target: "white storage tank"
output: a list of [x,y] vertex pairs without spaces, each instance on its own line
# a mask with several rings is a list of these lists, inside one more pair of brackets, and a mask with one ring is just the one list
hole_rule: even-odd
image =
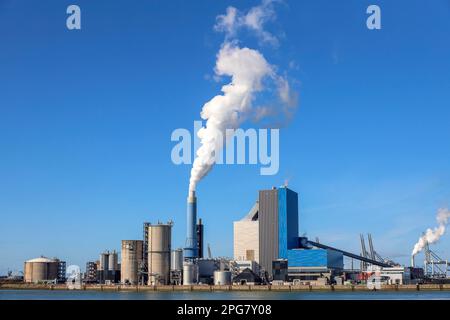
[[214,285],[231,285],[231,281],[232,273],[229,271],[214,271]]

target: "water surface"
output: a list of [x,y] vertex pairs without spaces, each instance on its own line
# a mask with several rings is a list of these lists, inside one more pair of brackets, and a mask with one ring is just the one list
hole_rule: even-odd
[[450,291],[421,291],[401,292],[389,291],[367,292],[286,292],[257,291],[249,292],[234,291],[212,292],[156,292],[152,291],[144,292],[128,292],[76,291],[56,290],[52,291],[48,290],[0,290],[0,300],[104,300],[188,300],[192,299],[209,300],[234,300],[251,299],[264,300],[268,299],[283,300],[450,300]]

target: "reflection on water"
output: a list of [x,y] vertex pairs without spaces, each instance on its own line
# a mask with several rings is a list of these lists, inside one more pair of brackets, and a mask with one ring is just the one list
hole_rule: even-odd
[[390,292],[150,292],[112,292],[90,291],[69,291],[27,290],[0,290],[0,300],[76,300],[80,299],[93,300],[156,300],[160,299],[169,300],[173,299],[180,300],[198,299],[213,300],[266,299],[287,300],[350,300],[354,299],[361,300],[393,300],[397,299],[404,300],[450,300],[450,291]]

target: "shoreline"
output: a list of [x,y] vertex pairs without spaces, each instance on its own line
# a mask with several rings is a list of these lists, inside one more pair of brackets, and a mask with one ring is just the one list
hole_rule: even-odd
[[[274,285],[220,285],[216,286],[210,285],[192,285],[188,286],[178,285],[150,286],[102,285],[82,285],[81,289],[75,289],[76,291],[96,291],[119,292],[172,292],[183,291],[188,292],[192,291],[199,292],[230,291],[240,291],[259,292],[263,291],[272,292],[312,292],[316,291],[331,292],[352,292],[391,291],[397,291],[401,292],[408,291],[450,291],[450,284],[420,284],[415,285],[381,285],[381,289],[370,289],[365,285]],[[52,285],[43,284],[5,283],[0,285],[0,290],[59,290],[74,291],[70,289],[64,284]]]

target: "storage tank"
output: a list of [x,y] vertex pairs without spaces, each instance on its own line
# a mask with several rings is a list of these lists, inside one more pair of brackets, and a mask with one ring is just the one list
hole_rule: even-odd
[[195,264],[191,262],[185,262],[183,266],[183,285],[192,285],[196,283],[197,283],[198,270],[198,266]]
[[231,283],[231,271],[214,271],[214,285],[230,285]]
[[118,269],[118,256],[116,251],[114,249],[114,251],[109,253],[108,262],[108,270],[113,271],[119,270]]
[[99,270],[108,270],[109,264],[109,253],[110,252],[106,251],[102,253],[101,252],[99,259],[100,263],[100,267]]
[[24,281],[27,282],[33,283],[45,281],[53,281],[58,279],[58,269],[59,261],[54,259],[50,259],[45,257],[40,257],[38,258],[32,259],[25,262],[24,271]]
[[125,284],[131,284],[133,285],[138,284],[139,276],[138,274],[139,268],[142,262],[143,244],[143,240],[122,240],[121,253],[121,282]]
[[182,271],[183,269],[183,250],[181,249],[176,249],[171,251],[171,265],[170,270],[173,271]]
[[148,225],[148,264],[149,284],[153,285],[160,284],[165,285],[169,283],[170,279],[170,268],[171,246],[171,236],[172,223],[166,224]]

